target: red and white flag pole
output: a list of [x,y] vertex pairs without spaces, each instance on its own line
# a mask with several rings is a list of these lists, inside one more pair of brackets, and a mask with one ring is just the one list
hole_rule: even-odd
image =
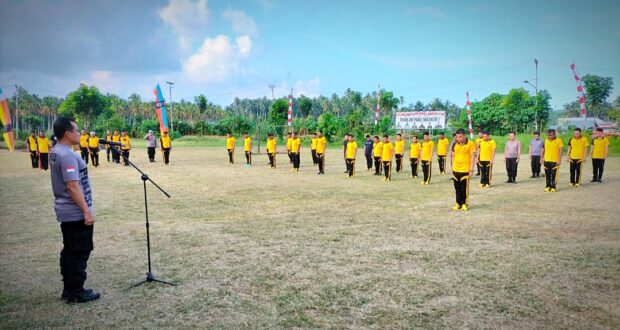
[[292,93],[293,95],[293,89],[291,89],[291,94],[289,95],[288,112],[288,126],[290,127],[292,124],[292,106],[293,98]]
[[378,90],[378,97],[377,102],[374,119],[374,124],[376,125],[378,124],[380,109],[381,92],[381,88],[379,83]]
[[466,108],[468,120],[468,124],[470,136],[470,139],[473,139],[473,134],[472,119],[472,115],[470,105],[469,94],[467,90],[466,95]]
[[570,65],[572,71],[574,75],[574,78],[577,84],[577,89],[579,97],[580,109],[581,116],[586,119],[586,113],[585,98],[584,96],[582,84],[580,76],[576,73],[575,67],[574,63]]

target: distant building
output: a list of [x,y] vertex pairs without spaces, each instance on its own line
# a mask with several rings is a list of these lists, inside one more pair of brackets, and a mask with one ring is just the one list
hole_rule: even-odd
[[565,131],[569,129],[569,127],[581,128],[583,130],[594,130],[597,128],[602,128],[604,132],[614,132],[618,131],[618,126],[612,123],[606,122],[601,119],[597,118],[588,118],[574,117],[572,118],[558,118],[557,124],[554,128],[559,129],[557,130]]

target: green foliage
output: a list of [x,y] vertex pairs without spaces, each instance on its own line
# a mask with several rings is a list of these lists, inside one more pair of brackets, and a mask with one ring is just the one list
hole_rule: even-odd
[[318,129],[321,130],[328,141],[331,141],[334,136],[339,135],[343,130],[344,125],[346,121],[340,117],[336,117],[332,112],[328,112],[319,116],[317,123]]
[[284,125],[287,123],[288,103],[288,99],[282,98],[277,100],[271,104],[267,119],[270,124],[275,125]]
[[239,135],[247,132],[251,133],[254,125],[251,121],[242,116],[235,116],[229,115],[216,123],[213,129],[215,134],[220,135],[224,135],[228,133],[235,135]]
[[149,130],[153,130],[155,132],[159,132],[160,127],[159,122],[159,120],[155,119],[148,119],[143,121],[142,121],[140,125],[140,130],[139,135],[143,135],[147,134]]
[[59,115],[70,117],[75,119],[79,126],[84,127],[89,127],[94,119],[107,110],[110,106],[110,100],[105,96],[100,93],[96,86],[89,87],[83,84],[75,91],[70,93],[65,100],[60,106],[59,111]]
[[38,131],[43,122],[41,118],[35,115],[27,115],[22,118],[22,121],[27,124],[30,129],[33,130]]
[[312,107],[312,103],[310,99],[304,96],[302,96],[302,97],[298,99],[298,107],[302,117],[308,117],[310,114]]

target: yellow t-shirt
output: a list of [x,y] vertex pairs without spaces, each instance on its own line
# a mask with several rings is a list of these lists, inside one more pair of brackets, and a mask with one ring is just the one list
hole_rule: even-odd
[[299,150],[301,143],[301,139],[298,137],[294,138],[291,138],[291,152],[296,154],[300,151]]
[[434,146],[434,142],[431,140],[427,141],[423,141],[421,144],[422,151],[421,160],[426,161],[430,161],[432,157]]
[[266,144],[267,148],[267,152],[270,153],[274,153],[276,152],[276,148],[277,140],[274,138],[270,138],[269,140],[268,138]]
[[444,137],[443,139],[438,139],[437,146],[437,155],[440,156],[446,156],[449,143],[450,143],[449,139]]
[[87,148],[88,146],[88,141],[89,135],[85,134],[81,134],[83,135],[80,135],[80,147],[83,148]]
[[592,158],[595,159],[604,159],[605,157],[605,150],[609,145],[609,140],[606,136],[602,138],[596,138],[592,140]]
[[292,138],[287,138],[286,149],[287,151],[291,151],[292,149]]
[[171,141],[170,136],[161,136],[160,139],[161,147],[165,149],[171,148]]
[[129,136],[121,136],[120,139],[120,143],[124,144],[124,146],[121,146],[121,150],[129,150],[131,149],[131,145]]
[[235,145],[235,138],[233,137],[231,137],[226,139],[226,148],[229,149],[234,149]]
[[317,138],[317,147],[316,152],[321,154],[325,153],[326,147],[326,139],[323,135],[323,137]]
[[120,142],[120,137],[122,136],[118,135],[112,135],[112,141],[115,142]]
[[403,140],[399,140],[401,141],[395,141],[394,144],[394,148],[395,154],[404,154],[404,151],[405,145]]
[[415,142],[410,144],[410,158],[414,158],[415,159],[419,158],[420,150],[421,146],[419,142]]
[[378,143],[374,143],[373,152],[373,156],[376,157],[380,157],[382,152],[383,146],[383,142],[376,142]]
[[29,151],[35,152],[36,150],[37,152],[37,141],[36,137],[33,137],[29,136],[28,139],[28,143]]
[[381,156],[382,157],[382,161],[391,161],[392,156],[392,152],[394,149],[394,144],[391,142],[389,142],[385,143],[384,141]]
[[314,136],[311,140],[311,150],[316,150],[317,148],[317,139],[319,138],[314,138]]
[[40,138],[42,137],[37,137],[36,139],[39,153],[49,153],[49,149],[50,143],[48,138],[46,137]]
[[493,152],[496,148],[496,144],[494,140],[490,139],[487,141],[482,140],[479,144],[480,151],[479,158],[480,161],[491,161],[491,158],[493,154]]
[[453,172],[464,173],[469,173],[471,169],[471,161],[476,149],[475,143],[467,139],[464,144],[454,143],[453,150],[454,154],[452,168]]
[[88,144],[89,148],[95,149],[93,148],[98,148],[99,144],[99,138],[95,136],[96,137],[89,137],[88,140]]
[[[112,141],[112,134],[108,134],[107,136],[106,134],[105,140],[108,141]],[[108,145],[104,146],[108,149],[111,147]]]
[[481,137],[477,137],[475,140],[475,146],[478,147],[479,147],[481,141],[482,143],[483,139]]
[[244,139],[244,151],[246,152],[250,152],[251,150],[251,137],[248,136],[248,137]]
[[347,143],[346,152],[346,158],[351,159],[355,159],[358,147],[358,145],[356,141],[350,141]]
[[569,141],[568,145],[571,147],[571,151],[569,157],[572,159],[582,159],[585,157],[587,146],[588,148],[589,144],[586,138],[584,137],[577,139],[573,137]]
[[556,138],[552,141],[548,139],[545,139],[543,149],[544,147],[544,162],[560,162],[560,150],[563,146],[563,142],[560,138]]

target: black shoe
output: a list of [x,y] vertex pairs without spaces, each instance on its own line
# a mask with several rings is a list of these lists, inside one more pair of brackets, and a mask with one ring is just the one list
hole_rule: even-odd
[[505,183],[511,183],[513,182],[509,179],[510,180],[505,181]]
[[599,180],[595,179],[594,179],[589,182],[599,182]]
[[75,295],[69,295],[68,293],[66,300],[67,303],[83,303],[96,300],[100,298],[100,294],[91,290],[86,289],[84,290],[83,290],[81,294]]
[[[61,295],[61,300],[67,300],[67,299],[69,296],[68,291],[65,290],[67,289],[63,289],[63,291]],[[91,293],[94,291],[91,289],[86,289],[86,288],[82,291],[85,293]]]
[[514,180],[510,183],[516,184],[517,183],[516,180]]
[[602,180],[600,179],[597,180],[598,183],[602,183]]
[[533,174],[534,175],[532,175],[528,178],[534,178],[537,176]]

